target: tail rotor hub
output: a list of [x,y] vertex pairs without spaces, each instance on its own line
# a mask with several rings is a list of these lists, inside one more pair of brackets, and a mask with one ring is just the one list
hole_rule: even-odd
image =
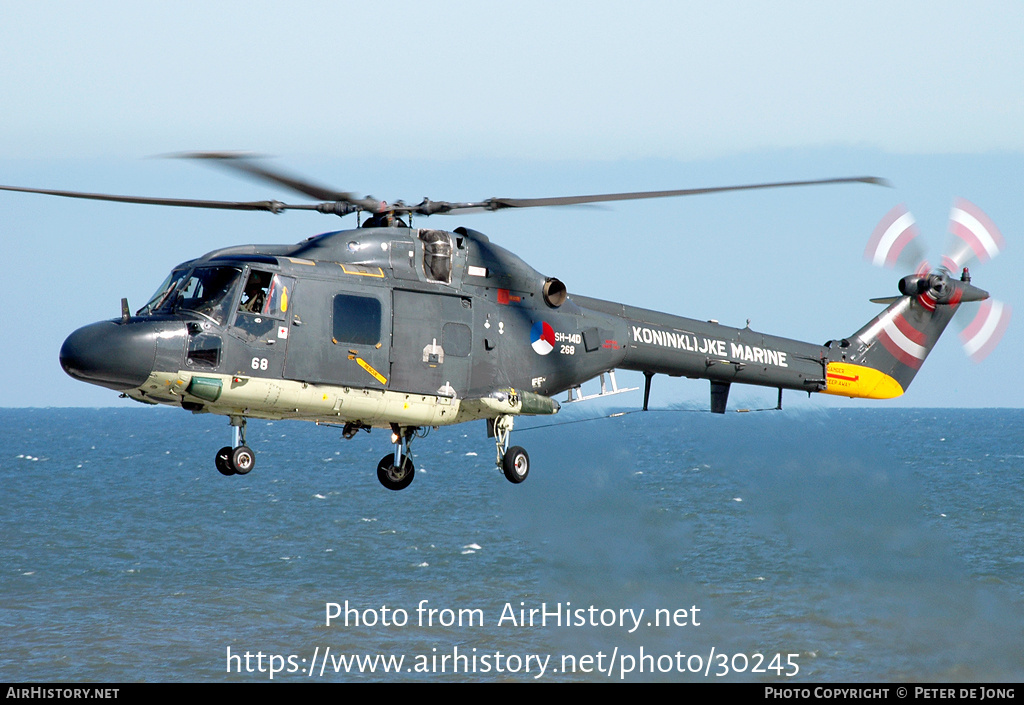
[[[917,261],[915,273],[899,279],[898,288],[901,295],[913,298],[925,311],[934,312],[938,306],[958,306],[964,303],[987,301],[988,292],[972,285],[970,272],[964,264],[973,260],[984,262],[996,256],[1004,246],[1002,235],[991,220],[976,206],[958,197],[951,211],[949,228],[954,240],[941,260],[942,266],[934,272],[923,256],[923,250],[916,242],[919,231],[912,216],[902,204],[885,215],[875,230],[865,251],[865,258],[877,266],[893,267],[898,261],[905,266],[914,266],[907,253]],[[965,350],[975,361],[979,361],[994,348],[1009,321],[1010,308],[998,302],[986,302],[962,335]],[[962,269],[959,280],[950,274]],[[892,299],[875,299],[880,302]]]

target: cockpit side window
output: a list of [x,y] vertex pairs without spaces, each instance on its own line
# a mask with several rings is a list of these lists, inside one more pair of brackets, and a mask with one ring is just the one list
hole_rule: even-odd
[[275,274],[271,282],[269,290],[267,294],[267,303],[265,306],[265,313],[270,316],[277,318],[283,317],[287,314],[294,287],[294,278],[283,276],[279,274]]
[[280,324],[280,320],[286,316],[294,287],[294,278],[257,270],[251,270],[239,301],[238,312],[235,321],[235,326],[242,329],[255,338],[262,338]]
[[251,270],[239,303],[239,310],[246,313],[261,314],[267,313],[266,309],[269,303],[269,291],[272,277],[271,273],[255,270]]

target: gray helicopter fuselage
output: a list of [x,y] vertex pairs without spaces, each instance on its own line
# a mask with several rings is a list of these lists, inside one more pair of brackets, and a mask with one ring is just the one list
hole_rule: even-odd
[[[256,458],[245,442],[246,418],[290,418],[342,425],[346,439],[374,427],[390,428],[394,450],[377,463],[378,480],[391,491],[407,488],[415,473],[408,445],[425,428],[486,418],[488,434],[495,439],[496,464],[511,483],[525,481],[531,465],[525,448],[509,445],[515,416],[557,413],[555,394],[569,389],[570,402],[583,383],[600,375],[603,396],[607,373],[616,394],[615,368],[643,372],[645,410],[655,374],[710,380],[711,412],[724,414],[732,382],[778,388],[781,409],[783,388],[877,400],[903,395],[961,303],[984,301],[989,293],[972,286],[966,266],[956,281],[947,266],[933,272],[921,269],[899,281],[900,296],[876,300],[888,307],[849,337],[818,345],[606,301],[568,293],[561,280],[543,275],[481,233],[461,227],[451,231],[404,227],[405,217],[672,197],[718,192],[848,183],[887,184],[877,177],[848,177],[716,187],[543,198],[496,198],[464,202],[387,203],[314,183],[238,153],[210,152],[179,155],[208,161],[321,201],[294,205],[274,200],[240,202],[134,196],[8,186],[0,190],[126,203],[268,212],[301,210],[341,216],[363,212],[369,218],[363,228],[320,234],[295,245],[246,245],[217,250],[175,267],[151,300],[132,316],[123,298],[120,318],[83,327],[66,338],[59,357],[66,372],[77,379],[116,390],[134,400],[229,416],[234,442],[215,453],[216,468],[224,475],[247,474]],[[978,209],[963,203],[957,209],[961,240],[983,261],[1000,249],[998,233]],[[989,350],[1008,320],[1008,310],[996,305],[981,311],[971,341],[972,356]],[[904,245],[905,217],[898,215],[873,238],[875,258],[886,259]],[[950,261],[960,270],[964,260],[957,253]]]
[[[118,390],[134,400],[229,417],[235,440],[215,453],[216,468],[224,475],[249,473],[256,458],[244,439],[247,418],[300,419],[341,426],[346,439],[371,428],[390,428],[395,450],[378,463],[378,480],[391,491],[405,488],[414,477],[409,442],[424,428],[484,419],[495,442],[497,465],[512,483],[523,482],[529,473],[529,456],[523,447],[509,445],[514,416],[555,414],[560,408],[553,395],[569,389],[569,402],[583,383],[600,375],[603,396],[606,375],[620,368],[645,374],[644,410],[654,374],[710,380],[711,412],[725,414],[730,386],[733,382],[778,388],[780,409],[783,389],[877,399],[902,395],[962,300],[982,300],[988,294],[942,273],[909,277],[902,295],[851,337],[818,345],[568,293],[560,280],[543,275],[477,231],[366,227],[321,234],[296,245],[248,245],[218,250],[175,267],[151,300],[132,316],[123,300],[121,318],[85,326],[67,337],[60,354],[63,369],[77,379]],[[612,373],[612,393],[619,391]]]
[[[358,420],[369,425],[386,425],[387,412],[366,413],[350,396],[386,393],[392,410],[402,395],[424,402],[484,398],[507,387],[547,398],[616,368],[661,374],[815,391],[824,389],[827,348],[586,297],[559,295],[560,282],[546,277],[478,232],[460,228],[454,232],[401,228],[364,228],[320,234],[296,245],[248,245],[217,250],[176,267],[154,299],[131,318],[89,325],[68,337],[61,359],[72,376],[123,391],[141,401],[172,404],[196,411],[257,416]],[[427,420],[413,414],[402,422],[426,424],[437,420],[432,411]],[[445,422],[466,420],[466,413],[450,415]]]

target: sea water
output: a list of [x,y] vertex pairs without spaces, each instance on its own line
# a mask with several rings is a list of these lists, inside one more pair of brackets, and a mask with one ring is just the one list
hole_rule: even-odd
[[0,409],[0,680],[66,682],[293,680],[536,681],[594,680],[745,681],[776,683],[896,681],[1018,681],[1024,678],[1024,410],[891,409],[790,411],[719,416],[679,409],[646,412],[551,426],[521,419],[512,439],[531,453],[531,474],[521,486],[508,483],[494,465],[495,449],[481,422],[434,430],[412,444],[417,478],[404,492],[387,491],[375,479],[376,462],[391,449],[386,431],[342,439],[340,430],[301,422],[249,421],[248,441],[257,453],[256,468],[247,476],[223,477],[213,468],[214,453],[232,438],[226,418],[161,409]]

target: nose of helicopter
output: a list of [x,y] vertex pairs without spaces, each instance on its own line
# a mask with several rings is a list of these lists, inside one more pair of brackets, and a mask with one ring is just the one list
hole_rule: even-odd
[[76,379],[120,391],[140,386],[148,377],[153,368],[156,353],[157,337],[151,327],[141,323],[121,323],[113,321],[105,321],[87,325],[73,332],[65,341],[60,352],[60,363],[67,374]]

